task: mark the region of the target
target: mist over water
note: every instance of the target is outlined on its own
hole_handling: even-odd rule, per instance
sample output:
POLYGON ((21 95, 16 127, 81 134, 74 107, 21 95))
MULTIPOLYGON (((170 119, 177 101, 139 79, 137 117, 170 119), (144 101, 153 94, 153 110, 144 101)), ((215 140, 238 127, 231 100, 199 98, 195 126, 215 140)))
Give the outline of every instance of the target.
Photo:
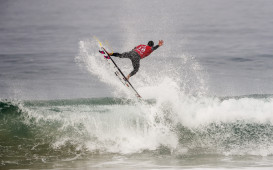
MULTIPOLYGON (((28 1, 2 1, 0 9, 0 168, 22 168, 53 169, 64 168, 163 169, 191 168, 196 169, 234 168, 263 169, 272 168, 273 142, 273 90, 271 84, 273 83, 272 56, 273 35, 271 29, 273 24, 272 15, 273 3, 267 0, 255 1, 218 1, 214 0, 196 1, 107 1, 62 1, 55 2, 26 0, 28 1), (98 52, 99 46, 93 35, 100 39, 109 51, 123 52, 130 50, 139 44, 146 44, 150 39, 157 43, 160 38, 166 42, 148 57, 142 60, 139 72, 129 80, 144 99, 140 103, 116 78, 102 56, 98 52)), ((132 71, 131 61, 126 59, 113 58, 126 75, 132 71)))

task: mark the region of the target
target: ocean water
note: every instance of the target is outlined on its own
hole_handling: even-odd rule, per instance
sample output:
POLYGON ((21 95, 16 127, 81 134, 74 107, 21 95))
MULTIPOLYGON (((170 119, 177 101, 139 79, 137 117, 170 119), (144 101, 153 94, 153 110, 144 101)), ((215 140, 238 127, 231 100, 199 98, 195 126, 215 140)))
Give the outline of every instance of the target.
MULTIPOLYGON (((125 0, 113 1, 109 0, 95 1, 81 0, 77 1, 67 0, 52 1, 18 0, 2 1, 0 3, 0 169, 178 169, 273 169, 273 38, 273 2, 269 0, 250 0, 246 1, 234 0, 193 0, 189 1, 183 0, 163 1, 165 0, 139 1, 125 0), (119 52, 128 51, 140 44, 163 39, 166 43, 142 61, 139 72, 129 80, 144 99, 139 102, 117 79, 98 52, 99 45, 93 36, 97 37, 106 45, 107 49, 119 52)), ((124 73, 128 74, 132 69, 131 62, 125 59, 114 59, 124 73)))

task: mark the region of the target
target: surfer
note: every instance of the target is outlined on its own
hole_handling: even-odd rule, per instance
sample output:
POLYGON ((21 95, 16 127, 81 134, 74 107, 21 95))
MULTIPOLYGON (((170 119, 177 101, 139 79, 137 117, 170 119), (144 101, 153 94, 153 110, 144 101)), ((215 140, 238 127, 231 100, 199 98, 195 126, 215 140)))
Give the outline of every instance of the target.
POLYGON ((138 72, 140 65, 140 59, 142 59, 148 56, 155 50, 159 47, 163 45, 164 41, 160 39, 158 45, 154 46, 154 42, 153 41, 149 41, 147 45, 144 45, 142 44, 136 47, 132 50, 131 51, 122 53, 123 54, 117 53, 111 53, 108 55, 122 58, 129 58, 132 62, 132 64, 134 69, 127 77, 126 76, 127 80, 138 72))

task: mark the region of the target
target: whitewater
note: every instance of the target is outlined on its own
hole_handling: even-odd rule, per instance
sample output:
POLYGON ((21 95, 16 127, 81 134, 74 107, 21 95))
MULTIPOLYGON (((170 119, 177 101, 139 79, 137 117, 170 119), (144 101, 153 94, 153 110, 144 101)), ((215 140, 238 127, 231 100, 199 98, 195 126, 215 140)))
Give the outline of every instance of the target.
MULTIPOLYGON (((143 169, 190 169, 201 170, 227 169, 268 170, 273 168, 273 55, 273 11, 272 1, 268 0, 228 1, 210 0, 177 0, 167 1, 161 0, 139 1, 121 0, 117 1, 105 0, 96 1, 80 0, 76 1, 70 0, 48 1, 24 0, 26 1, 1 1, 0 9, 0 169, 143 169), (140 68, 136 75, 130 78, 130 82, 143 98, 140 102, 116 77, 99 51, 99 46, 93 35, 103 42, 107 50, 120 53, 129 51, 139 44, 145 44, 152 39, 156 45, 159 39, 164 40, 164 45, 160 47, 149 56, 140 61, 140 68)), ((128 75, 133 69, 130 59, 113 58, 124 74, 128 75)))
MULTIPOLYGON (((250 158, 253 162, 247 167, 267 167, 272 166, 273 143, 273 95, 251 95, 228 97, 207 96, 206 80, 202 78, 206 73, 193 56, 187 55, 177 56, 175 63, 167 60, 161 60, 163 69, 155 73, 152 67, 145 68, 130 80, 144 98, 142 102, 138 101, 116 77, 98 51, 99 46, 94 40, 88 39, 79 42, 79 54, 75 57, 75 61, 82 70, 96 76, 102 82, 111 87, 114 97, 104 98, 53 100, 34 100, 14 101, 2 99, 0 104, 1 122, 0 126, 1 132, 1 150, 2 165, 9 167, 27 167, 33 163, 40 167, 56 167, 55 161, 59 162, 61 167, 68 167, 62 161, 70 161, 69 166, 77 166, 73 162, 81 161, 88 167, 110 167, 127 168, 133 166, 145 168, 160 167, 160 161, 168 160, 164 166, 171 168, 189 168, 212 164, 212 167, 217 168, 217 163, 226 167, 243 167, 250 158), (89 159, 96 161, 90 164, 89 159), (177 163, 169 163, 173 161, 177 163)), ((131 67, 121 65, 121 69, 125 72, 130 72, 131 67)))

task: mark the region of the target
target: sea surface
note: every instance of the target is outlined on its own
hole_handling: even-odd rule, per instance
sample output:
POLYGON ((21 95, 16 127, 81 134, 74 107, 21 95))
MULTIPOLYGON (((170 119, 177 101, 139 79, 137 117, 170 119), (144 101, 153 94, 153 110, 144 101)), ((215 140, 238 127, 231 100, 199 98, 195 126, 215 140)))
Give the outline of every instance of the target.
MULTIPOLYGON (((0 169, 143 169, 231 169, 266 170, 273 169, 273 18, 273 0, 174 0, 170 1, 162 0, 102 0, 98 1, 80 0, 60 0, 56 1, 44 0, 0 0, 0 169), (145 44, 152 39, 156 45, 159 40, 164 40, 164 44, 148 57, 142 60, 139 72, 129 80, 144 99, 139 101, 119 81, 98 51, 99 45, 94 36, 98 38, 109 51, 120 52, 129 51, 139 44, 145 44)), ((131 60, 114 58, 117 64, 126 75, 132 71, 131 60)))

